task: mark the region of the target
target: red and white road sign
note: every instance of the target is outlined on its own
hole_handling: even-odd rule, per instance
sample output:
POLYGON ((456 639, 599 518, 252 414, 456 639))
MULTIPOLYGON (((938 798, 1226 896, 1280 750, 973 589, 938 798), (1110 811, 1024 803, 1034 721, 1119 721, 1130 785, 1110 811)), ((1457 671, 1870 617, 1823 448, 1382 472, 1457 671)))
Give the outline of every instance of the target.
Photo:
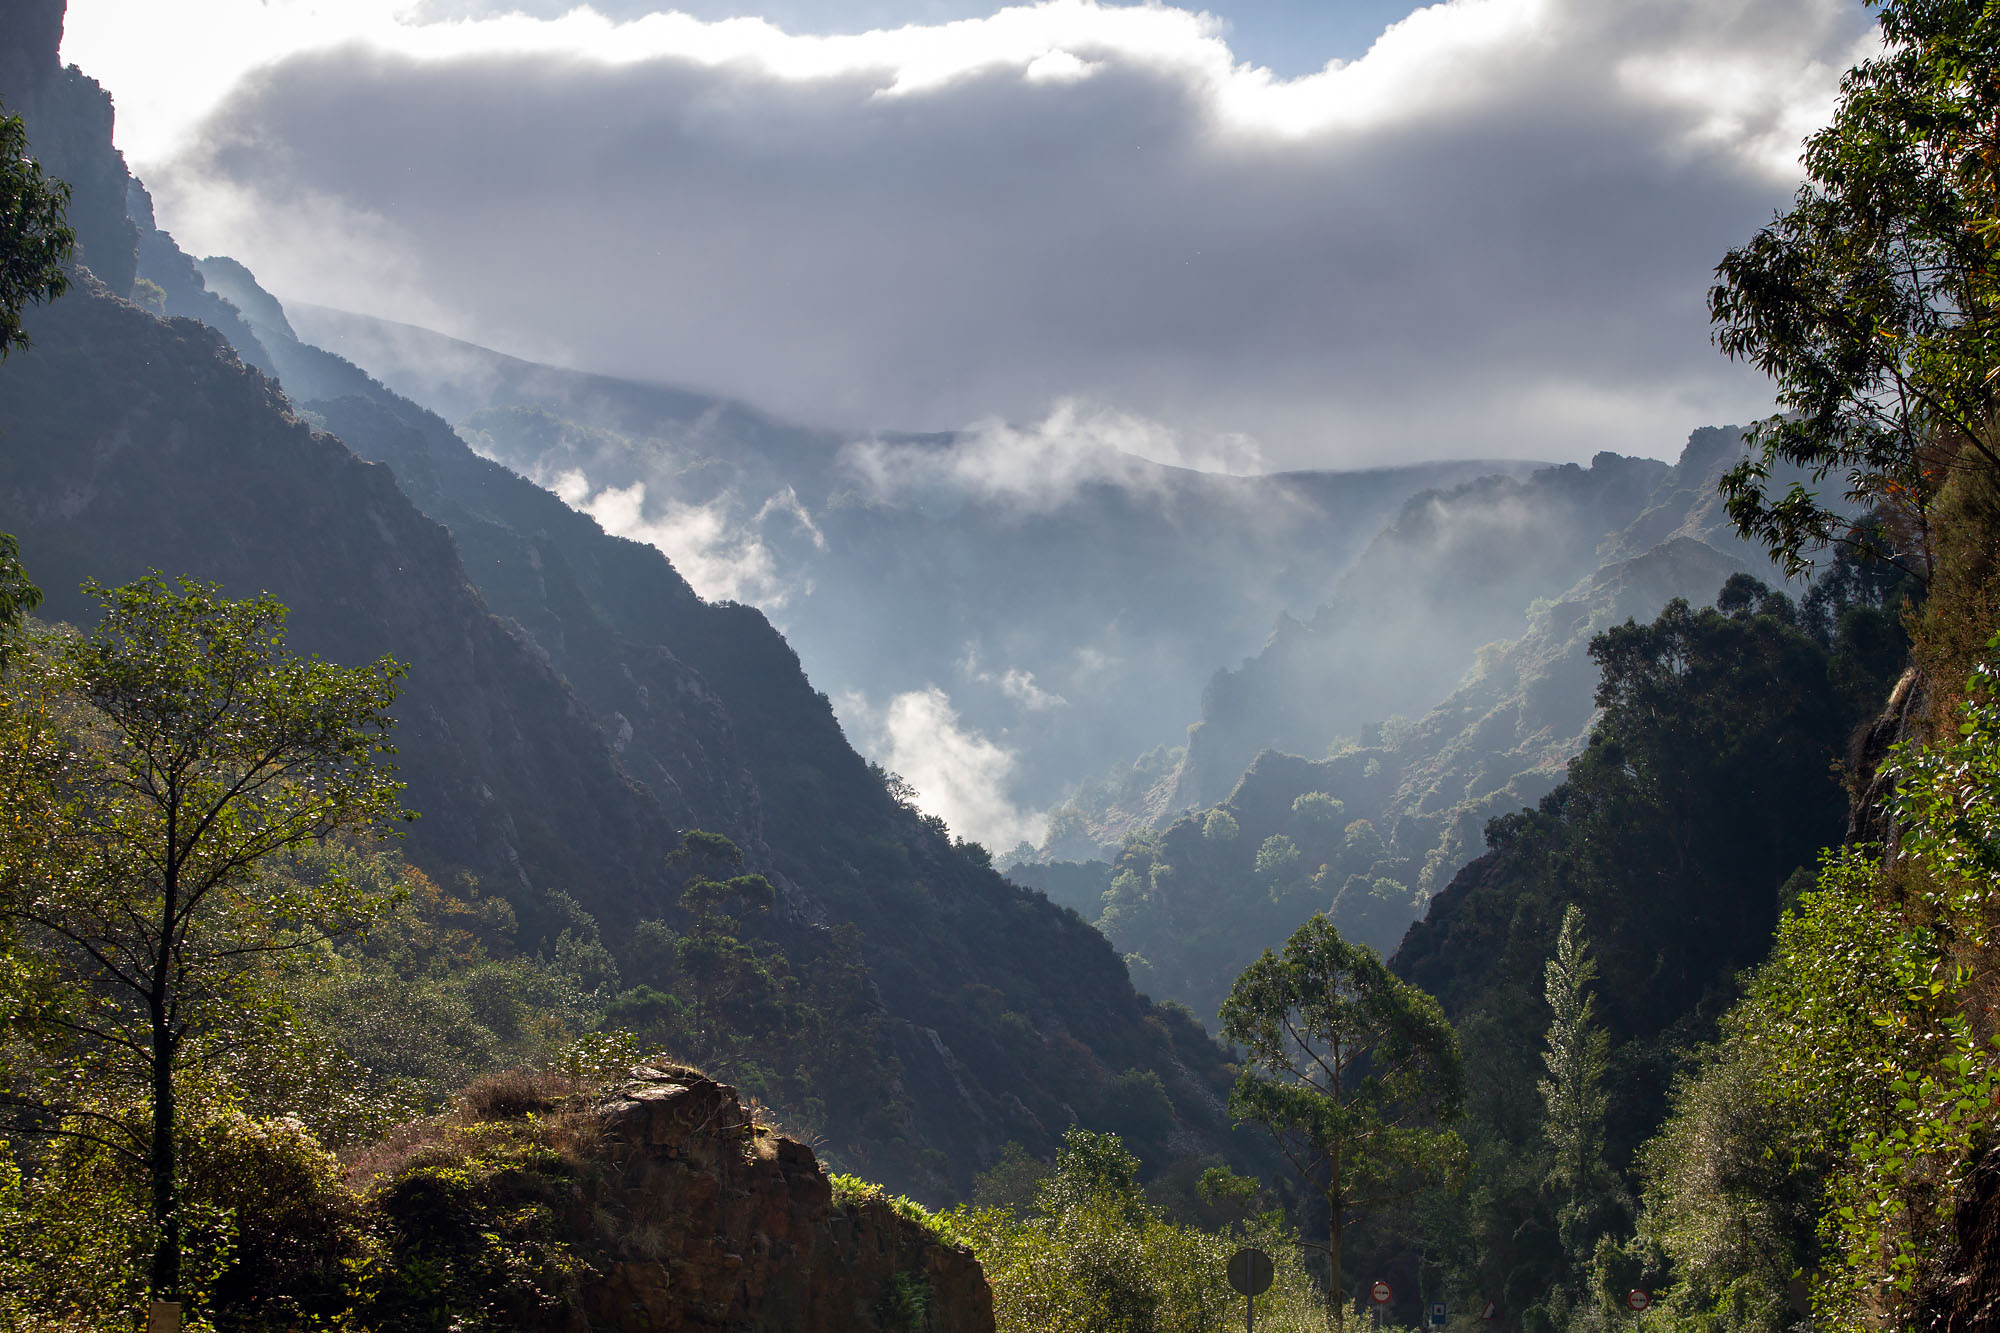
POLYGON ((1393 1294, 1391 1286, 1387 1282, 1378 1280, 1371 1285, 1370 1294, 1373 1303, 1380 1305, 1389 1303, 1393 1294))
POLYGON ((1648 1292, 1637 1289, 1629 1290, 1626 1300, 1627 1306, 1636 1312, 1641 1312, 1650 1307, 1652 1298, 1648 1292))
POLYGON ((1488 1301, 1479 1316, 1480 1320, 1490 1322, 1498 1320, 1499 1314, 1497 1302, 1488 1301))

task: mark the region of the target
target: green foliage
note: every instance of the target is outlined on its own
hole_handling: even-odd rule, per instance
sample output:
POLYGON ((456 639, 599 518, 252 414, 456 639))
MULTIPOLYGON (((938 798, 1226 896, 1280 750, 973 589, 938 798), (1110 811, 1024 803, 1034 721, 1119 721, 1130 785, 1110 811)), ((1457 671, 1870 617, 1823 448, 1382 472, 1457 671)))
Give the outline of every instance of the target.
MULTIPOLYGON (((1727 584, 1715 610, 1671 603, 1653 624, 1615 626, 1591 645, 1602 670, 1599 725, 1562 785, 1535 807, 1489 824, 1490 855, 1468 867, 1406 939, 1396 961, 1401 975, 1438 995, 1458 1027, 1476 1097, 1466 1127, 1475 1169, 1438 1248, 1453 1255, 1450 1278, 1541 1321, 1600 1320, 1598 1275, 1645 1256, 1626 1250, 1623 1198, 1640 1193, 1636 1174, 1607 1178, 1585 1168, 1586 1152, 1562 1165, 1548 1132, 1550 972, 1571 907, 1590 923, 1590 959, 1607 982, 1591 992, 1592 1023, 1605 1034, 1601 1162, 1619 1172, 1659 1130, 1677 1076, 1738 995, 1738 977, 1767 957, 1783 904, 1797 899, 1799 872, 1845 829, 1847 800, 1832 773, 1863 706, 1837 686, 1834 666, 1853 646, 1839 635, 1848 611, 1873 611, 1874 592, 1853 585, 1813 600, 1813 616, 1747 578, 1727 584), (1581 1172, 1594 1182, 1577 1193, 1549 1178, 1581 1172)), ((1691 1252, 1730 1252, 1718 1235, 1785 1235, 1786 1204, 1761 1211, 1734 1185, 1710 1202, 1686 1204, 1675 1224, 1691 1252)), ((1793 1113, 1738 1099, 1705 1098, 1706 1117, 1674 1132, 1685 1146, 1756 1130, 1793 1113)), ((1674 1169, 1684 1181, 1759 1179, 1762 1143, 1717 1153, 1674 1169)), ((1709 1283, 1702 1308, 1729 1309, 1722 1281, 1709 1283)), ((1659 1231, 1656 1240, 1670 1252, 1683 1243, 1659 1231)), ((1812 1049, 1803 1035, 1772 1043, 1812 1049)))
POLYGON ((1136 1186, 1141 1164, 1112 1136, 1071 1129, 1032 1210, 960 1206, 940 1219, 953 1239, 974 1249, 993 1289, 999 1333, 1207 1333, 1241 1317, 1241 1299, 1226 1285, 1226 1259, 1243 1243, 1257 1244, 1273 1255, 1278 1273, 1272 1291, 1258 1301, 1258 1327, 1282 1333, 1325 1328, 1327 1312, 1276 1216, 1259 1217, 1251 1226, 1208 1232, 1169 1220, 1136 1186))
MULTIPOLYGON (((340 1178, 338 1164, 297 1121, 286 1118, 257 1120, 204 1086, 188 1098, 183 1129, 186 1299, 190 1329, 272 1333, 335 1314, 347 1305, 345 1265, 360 1251, 356 1199, 340 1178)), ((119 1331, 134 1328, 144 1307, 146 1262, 154 1234, 145 1170, 89 1138, 64 1135, 27 1156, 27 1172, 10 1159, 0 1169, 0 1328, 119 1331)))
POLYGON ((1858 848, 1828 859, 1816 887, 1783 922, 1769 962, 1760 969, 1698 1077, 1678 1090, 1673 1119, 1649 1153, 1646 1230, 1675 1262, 1673 1305, 1717 1327, 1784 1327, 1783 1284, 1799 1269, 1820 1270, 1815 1300, 1821 1316, 1843 1324, 1876 1317, 1905 1318, 1941 1283, 1960 1189, 1991 1129, 1999 1087, 1993 1045, 1971 1026, 1978 977, 1964 959, 1979 957, 1988 944, 2000 829, 2000 670, 1982 664, 1970 682, 1957 736, 1940 743, 1898 746, 1882 770, 1892 778, 1899 842, 1886 861, 1858 848))
POLYGON ((1925 504, 1960 457, 1982 470, 2000 469, 1991 441, 1992 368, 2000 363, 1994 262, 1996 166, 1984 146, 2000 102, 2000 20, 1977 0, 1886 0, 1879 4, 1884 49, 1846 74, 1833 121, 1805 143, 1806 180, 1791 208, 1722 261, 1709 303, 1722 350, 1774 377, 1781 413, 1756 428, 1757 453, 1723 483, 1731 514, 1745 535, 1761 541, 1793 572, 1846 528, 1833 506, 1801 482, 1783 488, 1773 480, 1781 464, 1806 469, 1815 483, 1839 473, 1849 501, 1891 509, 1906 527, 1922 528, 1925 504))
POLYGON ((1556 948, 1545 969, 1545 993, 1552 1014, 1543 1057, 1549 1076, 1538 1085, 1546 1110, 1543 1129, 1553 1157, 1547 1180, 1558 1196, 1557 1221, 1559 1235, 1573 1272, 1580 1270, 1605 1230, 1605 1205, 1616 1193, 1616 1183, 1603 1159, 1604 1118, 1608 1103, 1602 1084, 1608 1065, 1609 1037, 1595 1019, 1594 998, 1590 993, 1597 971, 1584 939, 1582 910, 1572 903, 1565 912, 1556 948))
POLYGON ((20 558, 18 542, 11 534, 0 533, 0 670, 4 670, 28 614, 36 609, 42 601, 42 591, 28 577, 20 558))
POLYGON ((883 1292, 874 1307, 874 1314, 881 1327, 891 1333, 920 1333, 927 1321, 931 1307, 932 1291, 926 1274, 911 1272, 899 1272, 891 1275, 885 1282, 883 1292))
POLYGON ((151 1231, 147 1199, 128 1163, 97 1141, 66 1135, 52 1140, 33 1158, 33 1173, 24 1173, 12 1152, 0 1159, 0 1326, 12 1330, 46 1329, 77 1333, 128 1329, 144 1294, 142 1277, 151 1231))
POLYGON ((571 1305, 584 1265, 567 1239, 564 1213, 575 1187, 577 1165, 538 1123, 451 1125, 386 1170, 369 1191, 363 1207, 364 1249, 348 1263, 350 1326, 362 1329, 505 1330, 547 1320, 571 1305))
POLYGON ((1051 1170, 1049 1165, 1032 1157, 1020 1143, 1009 1141, 992 1164, 975 1176, 970 1202, 977 1209, 1005 1209, 1021 1215, 1028 1212, 1039 1189, 1051 1170))
POLYGON ((229 602, 213 586, 146 579, 118 590, 87 585, 103 604, 104 619, 91 635, 60 638, 16 671, 0 715, 5 786, 0 813, 0 918, 14 934, 8 1032, 33 1053, 19 1065, 26 1087, 6 1099, 33 1129, 59 1130, 65 1119, 87 1118, 114 1151, 149 1166, 157 1235, 152 1290, 171 1294, 181 1287, 176 1081, 215 1052, 266 1042, 283 1021, 266 982, 273 958, 314 948, 379 911, 380 899, 335 877, 314 886, 268 870, 281 854, 339 833, 370 831, 401 812, 388 761, 389 708, 402 669, 388 659, 356 670, 292 656, 283 646, 284 607, 267 597, 229 602), (134 1103, 148 1107, 143 1123, 129 1113, 134 1103))
POLYGON ((1301 794, 1292 803, 1292 814, 1302 825, 1318 829, 1328 828, 1338 825, 1344 812, 1344 803, 1325 792, 1315 791, 1301 794))
POLYGON ((894 1193, 852 1174, 832 1173, 830 1177, 832 1195, 836 1207, 849 1208, 868 1202, 884 1205, 901 1217, 942 1238, 947 1238, 948 1230, 938 1216, 908 1197, 894 1193))
POLYGON ((47 178, 36 161, 29 157, 24 120, 19 116, 7 116, 0 108, 0 361, 15 349, 30 345, 20 320, 25 306, 55 300, 69 288, 65 267, 73 252, 75 239, 63 216, 71 192, 64 182, 47 178))
POLYGON ((1143 989, 1184 999, 1201 1013, 1218 1010, 1236 976, 1270 941, 1288 934, 1313 911, 1327 911, 1343 934, 1388 952, 1407 927, 1414 911, 1412 891, 1396 875, 1415 876, 1415 865, 1401 858, 1370 821, 1346 819, 1343 803, 1319 790, 1277 800, 1186 815, 1159 833, 1127 839, 1110 873, 1096 924, 1118 948, 1148 964, 1143 989))
POLYGON ((1465 1091, 1457 1038, 1434 999, 1392 975, 1372 949, 1344 941, 1325 916, 1317 913, 1291 936, 1280 955, 1268 950, 1240 976, 1222 1010, 1224 1037, 1247 1050, 1245 1067, 1230 1098, 1232 1115, 1268 1127, 1305 1183, 1322 1194, 1327 1206, 1332 1292, 1342 1292, 1341 1245, 1349 1213, 1373 1210, 1463 1173, 1466 1148, 1448 1125, 1462 1114, 1465 1091))
POLYGON ((1273 834, 1262 843, 1256 856, 1255 869, 1257 875, 1276 885, 1290 879, 1300 863, 1300 850, 1291 838, 1283 834, 1273 834))

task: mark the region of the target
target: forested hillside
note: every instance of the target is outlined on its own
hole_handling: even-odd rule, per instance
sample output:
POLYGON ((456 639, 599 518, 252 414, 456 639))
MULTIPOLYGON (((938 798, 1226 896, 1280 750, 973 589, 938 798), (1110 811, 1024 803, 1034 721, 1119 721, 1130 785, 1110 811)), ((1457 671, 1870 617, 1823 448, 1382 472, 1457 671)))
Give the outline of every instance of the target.
POLYGON ((1091 917, 1127 957, 1142 988, 1211 1016, 1234 975, 1286 925, 1315 910, 1329 911, 1345 933, 1388 953, 1457 870, 1479 853, 1488 820, 1547 794, 1585 743, 1594 715, 1593 636, 1631 617, 1652 618, 1676 596, 1707 600, 1731 574, 1772 568, 1730 525, 1715 487, 1742 447, 1739 431, 1697 431, 1673 468, 1601 457, 1606 478, 1555 468, 1518 483, 1497 477, 1443 496, 1420 498, 1373 543, 1337 598, 1308 625, 1290 624, 1238 672, 1218 675, 1184 756, 1148 755, 1119 792, 1087 786, 1076 808, 1058 814, 1048 855, 1085 854, 1114 835, 1124 844, 1104 862, 1016 866, 1010 872, 1091 917), (1219 799, 1199 795, 1235 752, 1265 745, 1219 799), (1609 521, 1612 530, 1549 552, 1524 533, 1588 531, 1609 521), (1440 691, 1415 717, 1367 713, 1428 689, 1440 691), (1495 608, 1525 603, 1526 617, 1506 624, 1495 608), (1583 513, 1572 512, 1578 492, 1595 498, 1583 513), (1445 512, 1471 520, 1439 525, 1445 512))

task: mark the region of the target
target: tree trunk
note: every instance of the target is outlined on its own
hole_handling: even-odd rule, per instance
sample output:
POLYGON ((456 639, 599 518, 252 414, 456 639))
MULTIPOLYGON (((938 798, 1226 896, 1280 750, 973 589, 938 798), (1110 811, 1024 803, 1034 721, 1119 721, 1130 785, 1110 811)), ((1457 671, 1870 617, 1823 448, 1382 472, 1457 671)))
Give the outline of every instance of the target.
POLYGON ((1332 1295, 1336 1327, 1344 1327, 1345 1297, 1341 1246, 1343 1230, 1342 1188, 1340 1155, 1337 1151, 1331 1155, 1328 1195, 1329 1211, 1329 1257, 1332 1295))
POLYGON ((179 1298, 181 1248, 178 1188, 174 1147, 177 1111, 173 1081, 173 1044, 163 1003, 153 1004, 152 1105, 152 1135, 150 1155, 153 1218, 157 1228, 150 1283, 154 1300, 171 1301, 179 1298))
MULTIPOLYGON (((150 1277, 151 1296, 154 1301, 178 1301, 181 1281, 181 1234, 175 1148, 177 1110, 173 1078, 175 1049, 173 1002, 173 938, 178 909, 177 870, 170 858, 163 881, 162 927, 148 1000, 150 1013, 152 1130, 149 1167, 156 1238, 150 1277)), ((170 857, 175 823, 169 816, 170 857)))

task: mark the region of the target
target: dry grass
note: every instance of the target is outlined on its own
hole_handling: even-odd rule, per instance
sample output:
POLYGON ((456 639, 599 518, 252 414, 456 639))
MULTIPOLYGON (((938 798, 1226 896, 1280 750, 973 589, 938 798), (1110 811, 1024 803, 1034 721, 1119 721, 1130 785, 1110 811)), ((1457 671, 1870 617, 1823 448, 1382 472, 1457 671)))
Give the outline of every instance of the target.
POLYGON ((475 1122, 515 1120, 549 1114, 575 1095, 578 1089, 574 1080, 552 1071, 517 1069, 500 1071, 482 1076, 466 1087, 458 1096, 461 1118, 475 1122))

